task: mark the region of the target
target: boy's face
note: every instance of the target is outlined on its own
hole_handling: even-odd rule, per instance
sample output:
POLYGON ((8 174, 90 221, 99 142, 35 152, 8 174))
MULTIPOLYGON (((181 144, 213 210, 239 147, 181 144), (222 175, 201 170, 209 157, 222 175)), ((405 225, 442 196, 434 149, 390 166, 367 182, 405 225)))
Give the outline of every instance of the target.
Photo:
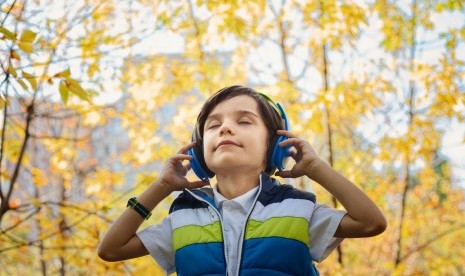
POLYGON ((245 95, 241 95, 223 101, 216 106, 210 113, 205 123, 204 128, 203 145, 205 161, 208 167, 217 174, 239 173, 249 171, 255 171, 259 172, 265 169, 266 165, 266 153, 268 140, 267 129, 260 115, 257 102, 252 97, 245 95))

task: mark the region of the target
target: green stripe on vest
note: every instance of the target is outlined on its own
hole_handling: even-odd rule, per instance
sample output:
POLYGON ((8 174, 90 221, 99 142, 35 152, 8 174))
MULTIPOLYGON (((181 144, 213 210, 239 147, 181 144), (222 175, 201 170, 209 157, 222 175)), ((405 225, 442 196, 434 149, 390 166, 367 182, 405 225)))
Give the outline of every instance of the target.
POLYGON ((302 242, 308 246, 309 244, 309 237, 308 232, 309 222, 305 218, 297 217, 274 217, 264 221, 250 220, 247 225, 246 237, 245 238, 246 240, 255 238, 278 237, 287 238, 297 240, 302 242))
POLYGON ((200 243, 219 242, 223 242, 222 235, 221 226, 219 221, 214 223, 203 226, 191 225, 180 227, 174 230, 173 235, 173 242, 174 250, 177 250, 183 247, 193 244, 200 243))

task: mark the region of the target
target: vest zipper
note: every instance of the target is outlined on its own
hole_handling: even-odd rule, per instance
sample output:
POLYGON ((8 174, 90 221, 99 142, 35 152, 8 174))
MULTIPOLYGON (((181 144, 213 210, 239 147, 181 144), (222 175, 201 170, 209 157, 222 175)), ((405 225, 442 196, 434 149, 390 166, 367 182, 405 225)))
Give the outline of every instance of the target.
POLYGON ((259 189, 252 205, 246 217, 246 224, 245 222, 244 227, 242 230, 241 236, 239 241, 238 256, 237 260, 238 259, 236 267, 236 275, 239 276, 239 272, 241 262, 242 254, 242 249, 244 241, 245 233, 247 227, 248 221, 249 223, 249 218, 255 206, 259 195, 260 195, 262 188, 262 177, 260 174, 260 184, 259 189))
POLYGON ((219 218, 221 229, 223 241, 223 251, 225 260, 226 268, 226 275, 230 275, 228 261, 228 256, 226 246, 226 241, 223 228, 223 224, 222 217, 220 213, 216 208, 216 207, 211 204, 211 203, 200 197, 190 191, 186 189, 190 194, 196 198, 196 199, 208 204, 215 211, 219 218))

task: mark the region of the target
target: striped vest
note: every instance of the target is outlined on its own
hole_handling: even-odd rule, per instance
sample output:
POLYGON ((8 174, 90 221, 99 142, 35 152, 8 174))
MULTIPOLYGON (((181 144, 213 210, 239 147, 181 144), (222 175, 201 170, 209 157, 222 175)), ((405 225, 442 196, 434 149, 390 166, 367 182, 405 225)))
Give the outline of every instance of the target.
POLYGON ((220 214, 215 205, 211 188, 194 190, 184 190, 173 203, 170 209, 170 213, 173 232, 173 244, 175 252, 175 267, 178 275, 226 275, 227 267, 237 266, 238 275, 319 275, 314 266, 309 251, 309 223, 315 204, 315 195, 299 190, 289 185, 283 185, 263 172, 260 178, 260 186, 252 208, 248 215, 246 225, 239 244, 239 255, 237 264, 228 264, 223 241, 224 239, 220 214))

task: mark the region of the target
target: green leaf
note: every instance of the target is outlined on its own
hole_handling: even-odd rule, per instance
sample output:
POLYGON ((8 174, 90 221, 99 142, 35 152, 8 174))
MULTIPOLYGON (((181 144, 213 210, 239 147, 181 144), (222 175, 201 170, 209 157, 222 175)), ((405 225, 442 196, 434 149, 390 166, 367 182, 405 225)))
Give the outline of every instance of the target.
POLYGON ((67 103, 69 96, 69 91, 64 81, 61 81, 59 85, 59 89, 60 95, 64 104, 67 105, 67 103))
POLYGON ((84 100, 89 101, 89 99, 88 95, 84 89, 83 89, 78 81, 74 79, 68 79, 67 82, 67 86, 70 91, 71 92, 78 96, 80 99, 84 100))
POLYGON ((27 43, 32 43, 34 40, 37 34, 34 32, 28 29, 26 29, 22 34, 20 40, 21 41, 27 43))
POLYGON ((3 27, 0 27, 0 32, 4 34, 6 38, 12 40, 16 40, 16 36, 15 33, 14 33, 3 27))
POLYGON ((36 78, 32 75, 28 73, 23 71, 23 75, 30 84, 34 91, 38 90, 37 89, 37 83, 36 78))

